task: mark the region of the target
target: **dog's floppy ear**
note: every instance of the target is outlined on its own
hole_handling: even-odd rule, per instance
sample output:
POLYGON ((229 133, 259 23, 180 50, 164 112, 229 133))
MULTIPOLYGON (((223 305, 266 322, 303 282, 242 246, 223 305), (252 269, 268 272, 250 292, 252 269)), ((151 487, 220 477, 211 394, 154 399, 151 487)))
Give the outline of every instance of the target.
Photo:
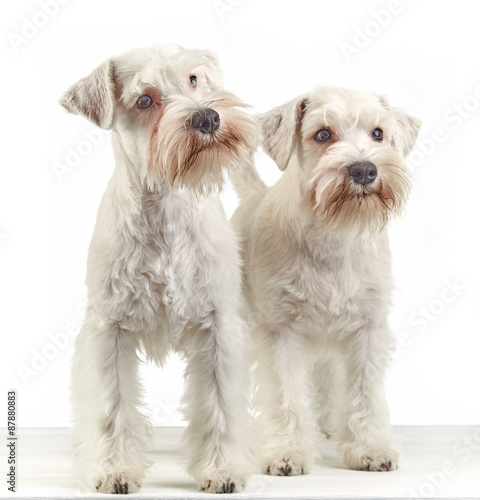
POLYGON ((208 82, 210 87, 213 89, 223 88, 223 75, 218 57, 215 53, 206 50, 204 53, 206 60, 205 66, 207 70, 206 74, 206 78, 208 82))
POLYGON ((273 109, 256 117, 261 142, 264 149, 282 171, 286 169, 287 165, 299 139, 301 125, 307 98, 303 95, 289 102, 273 109))
POLYGON ((107 60, 95 69, 87 76, 80 80, 66 91, 60 100, 60 104, 68 111, 74 114, 80 114, 101 128, 106 129, 111 129, 113 125, 115 105, 115 95, 114 72, 113 64, 111 60, 107 60))
POLYGON ((397 129, 393 141, 394 145, 401 153, 406 158, 414 146, 422 123, 421 120, 407 113, 402 108, 390 108, 395 117, 397 122, 397 129))
POLYGON ((413 148, 415 144, 421 125, 421 120, 409 114, 404 109, 391 107, 387 99, 383 96, 378 96, 383 106, 389 110, 393 115, 396 121, 396 125, 392 141, 395 148, 401 153, 403 157, 407 157, 413 148))

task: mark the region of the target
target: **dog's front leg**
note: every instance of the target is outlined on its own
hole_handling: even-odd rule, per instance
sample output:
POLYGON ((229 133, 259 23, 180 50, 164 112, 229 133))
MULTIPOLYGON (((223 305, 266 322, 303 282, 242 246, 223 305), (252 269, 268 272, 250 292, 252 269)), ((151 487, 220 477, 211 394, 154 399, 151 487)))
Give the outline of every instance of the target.
POLYGON ((103 493, 132 493, 138 491, 148 465, 146 454, 146 441, 148 434, 147 420, 139 409, 141 394, 137 371, 137 351, 138 343, 134 334, 123 330, 114 322, 90 312, 76 342, 72 375, 72 393, 75 423, 75 443, 79 457, 86 467, 87 480, 92 487, 103 493))
POLYGON ((398 463, 398 453, 395 447, 391 433, 389 421, 389 413, 385 395, 384 384, 385 372, 393 343, 392 338, 386 323, 380 324, 365 320, 365 325, 354 333, 346 336, 343 352, 346 356, 347 377, 346 396, 343 419, 341 429, 339 450, 343 455, 346 464, 352 469, 374 471, 385 471, 396 470, 398 463))
POLYGON ((188 422, 185 438, 189 473, 193 476, 201 490, 212 493, 229 493, 238 492, 244 489, 251 464, 248 442, 249 434, 248 423, 249 419, 247 394, 249 389, 240 328, 241 322, 234 314, 227 316, 215 312, 203 322, 202 326, 194 333, 185 349, 188 357, 188 364, 186 370, 186 385, 183 404, 184 414, 188 422))
POLYGON ((261 469, 263 473, 288 476, 308 473, 312 465, 316 451, 316 429, 311 406, 311 371, 312 359, 306 339, 292 330, 289 326, 283 325, 278 327, 264 326, 259 328, 253 333, 258 364, 255 373, 258 390, 256 396, 256 407, 260 412, 258 419, 258 441, 261 469))

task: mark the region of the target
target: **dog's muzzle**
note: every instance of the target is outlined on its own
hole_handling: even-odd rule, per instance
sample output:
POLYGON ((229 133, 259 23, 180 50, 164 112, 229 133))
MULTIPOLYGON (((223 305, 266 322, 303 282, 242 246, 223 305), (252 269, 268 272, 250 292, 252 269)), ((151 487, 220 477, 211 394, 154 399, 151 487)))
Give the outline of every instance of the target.
POLYGON ((203 110, 198 111, 192 116, 191 121, 191 127, 197 130, 203 134, 212 134, 217 131, 220 125, 220 117, 218 113, 212 109, 208 108, 203 110))

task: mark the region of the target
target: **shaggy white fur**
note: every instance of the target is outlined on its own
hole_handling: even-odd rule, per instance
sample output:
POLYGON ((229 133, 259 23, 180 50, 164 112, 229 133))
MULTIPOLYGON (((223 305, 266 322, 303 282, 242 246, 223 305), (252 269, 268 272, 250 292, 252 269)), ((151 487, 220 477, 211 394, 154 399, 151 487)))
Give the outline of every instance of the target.
POLYGON ((245 315, 250 321, 257 362, 255 374, 260 466, 262 471, 274 475, 295 475, 309 472, 316 453, 316 424, 339 441, 339 450, 349 468, 375 471, 394 470, 399 458, 389 430, 389 414, 384 393, 384 376, 393 341, 387 322, 392 286, 390 256, 386 225, 391 217, 402 210, 411 186, 404 158, 414 146, 420 122, 403 111, 390 106, 384 98, 370 93, 333 88, 320 88, 257 117, 263 148, 285 173, 273 187, 266 188, 251 164, 248 175, 234 175, 234 183, 242 202, 231 220, 243 238, 244 280, 246 303, 245 315))
POLYGON ((100 205, 89 252, 87 277, 88 305, 85 322, 76 342, 72 373, 76 447, 91 486, 104 493, 131 493, 139 490, 149 462, 147 451, 149 428, 142 406, 142 394, 137 371, 140 350, 161 365, 170 349, 181 351, 187 360, 184 412, 188 425, 185 436, 188 469, 202 491, 236 493, 244 488, 249 468, 247 393, 248 381, 244 358, 243 327, 238 315, 240 276, 237 241, 216 193, 223 182, 223 171, 241 167, 256 144, 255 124, 251 118, 237 107, 244 105, 237 98, 223 89, 218 60, 209 52, 169 45, 136 50, 108 60, 69 89, 60 101, 69 112, 81 114, 104 129, 111 129, 116 167, 100 205))

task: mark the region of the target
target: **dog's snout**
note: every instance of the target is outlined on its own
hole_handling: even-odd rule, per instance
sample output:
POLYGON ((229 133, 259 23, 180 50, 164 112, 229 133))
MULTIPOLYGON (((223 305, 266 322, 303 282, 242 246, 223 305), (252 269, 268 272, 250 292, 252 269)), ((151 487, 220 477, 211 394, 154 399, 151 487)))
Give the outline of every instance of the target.
POLYGON ((376 179, 377 175, 377 168, 373 163, 369 162, 359 162, 353 164, 349 166, 349 174, 352 178, 355 183, 361 185, 365 186, 372 183, 376 179))
POLYGON ((196 112, 192 117, 191 126, 196 129, 205 134, 212 134, 219 128, 220 124, 220 117, 218 113, 214 110, 209 108, 196 112))

